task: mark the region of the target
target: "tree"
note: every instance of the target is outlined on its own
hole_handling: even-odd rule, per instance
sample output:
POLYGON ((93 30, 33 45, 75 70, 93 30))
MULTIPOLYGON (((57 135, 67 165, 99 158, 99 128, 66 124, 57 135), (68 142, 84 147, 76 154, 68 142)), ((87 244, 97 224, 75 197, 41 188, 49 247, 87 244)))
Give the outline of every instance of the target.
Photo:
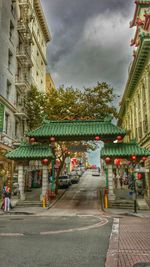
POLYGON ((64 85, 57 90, 52 88, 51 91, 48 92, 46 97, 45 108, 45 112, 50 120, 63 120, 75 118, 80 112, 80 100, 81 94, 80 90, 76 89, 71 88, 73 87, 65 88, 64 89, 64 85))
POLYGON ((82 112, 81 113, 83 118, 94 119, 103 119, 109 114, 114 115, 112 116, 117 117, 117 111, 115 107, 113 106, 113 102, 116 96, 115 95, 113 92, 113 88, 112 88, 105 82, 99 83, 101 82, 97 82, 96 86, 89 88, 85 88, 83 94, 81 95, 81 99, 80 103, 82 108, 82 112))
POLYGON ((27 93, 27 94, 25 98, 25 107, 27 115, 27 121, 29 129, 30 130, 34 129, 40 126, 42 122, 44 115, 44 108, 45 98, 45 94, 37 90, 38 89, 34 86, 31 86, 31 88, 27 93))
POLYGON ((61 87, 57 90, 53 89, 47 94, 45 106, 45 112, 48 116, 49 119, 59 120, 70 119, 103 119, 109 114, 114 115, 112 116, 117 117, 117 111, 113 104, 114 99, 115 101, 115 96, 113 92, 113 88, 111 88, 108 84, 104 82, 102 83, 98 82, 94 87, 89 88, 85 88, 81 91, 72 87, 67 88, 61 87))

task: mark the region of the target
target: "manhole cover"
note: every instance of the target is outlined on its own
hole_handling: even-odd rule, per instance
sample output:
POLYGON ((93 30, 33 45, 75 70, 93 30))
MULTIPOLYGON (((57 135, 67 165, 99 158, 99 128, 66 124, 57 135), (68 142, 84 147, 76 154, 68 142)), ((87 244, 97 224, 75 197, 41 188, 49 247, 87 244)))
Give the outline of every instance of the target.
POLYGON ((137 263, 132 266, 134 267, 150 267, 150 263, 137 263))

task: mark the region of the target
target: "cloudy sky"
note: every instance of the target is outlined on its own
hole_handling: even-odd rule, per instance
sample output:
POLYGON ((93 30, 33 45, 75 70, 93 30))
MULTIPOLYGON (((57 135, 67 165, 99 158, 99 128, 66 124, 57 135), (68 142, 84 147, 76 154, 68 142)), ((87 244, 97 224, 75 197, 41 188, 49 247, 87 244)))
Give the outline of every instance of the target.
POLYGON ((132 49, 130 46, 130 41, 133 36, 133 30, 129 28, 129 22, 132 20, 134 12, 134 0, 67 0, 41 0, 44 11, 52 37, 52 41, 48 45, 48 49, 47 53, 48 59, 48 70, 51 74, 57 87, 63 84, 67 87, 71 85, 80 89, 90 86, 95 85, 97 81, 106 81, 114 88, 116 93, 121 95, 124 89, 127 78, 129 65, 132 60, 132 49))

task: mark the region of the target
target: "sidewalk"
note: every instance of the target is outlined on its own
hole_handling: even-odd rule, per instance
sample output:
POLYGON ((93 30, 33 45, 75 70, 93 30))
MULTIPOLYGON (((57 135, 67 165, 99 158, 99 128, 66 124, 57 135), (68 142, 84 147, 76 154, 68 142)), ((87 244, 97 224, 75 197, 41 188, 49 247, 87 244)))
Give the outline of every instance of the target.
POLYGON ((150 219, 148 218, 128 217, 125 217, 121 218, 116 218, 114 219, 114 223, 112 229, 112 233, 110 237, 109 248, 107 254, 106 260, 105 267, 133 267, 134 265, 138 267, 150 266, 150 219), (149 263, 148 265, 145 263, 149 263))
MULTIPOLYGON (((66 190, 59 190, 58 194, 57 194, 56 198, 52 199, 50 202, 49 206, 48 206, 45 208, 42 207, 42 203, 41 202, 41 207, 36 207, 32 206, 26 207, 17 207, 17 204, 19 200, 20 199, 14 198, 11 199, 11 203, 13 207, 13 209, 11 209, 9 214, 16 215, 37 215, 41 216, 43 214, 45 215, 51 213, 48 210, 62 197, 66 190)), ((6 213, 5 213, 0 209, 0 216, 2 215, 6 215, 6 213)), ((1 206, 2 202, 0 200, 0 208, 1 206)), ((34 201, 33 202, 34 204, 34 201)))

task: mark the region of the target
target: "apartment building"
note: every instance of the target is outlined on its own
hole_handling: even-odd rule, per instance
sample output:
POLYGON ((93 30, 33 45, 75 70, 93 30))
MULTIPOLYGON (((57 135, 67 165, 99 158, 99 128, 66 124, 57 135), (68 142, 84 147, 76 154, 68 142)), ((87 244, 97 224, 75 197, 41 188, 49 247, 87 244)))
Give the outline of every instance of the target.
POLYGON ((46 92, 50 92, 52 88, 53 89, 56 89, 56 87, 50 73, 46 73, 46 92))
POLYGON ((4 154, 6 151, 12 149, 15 143, 20 141, 23 137, 27 129, 27 118, 24 106, 24 98, 31 85, 37 86, 38 90, 45 91, 46 85, 46 67, 47 63, 46 58, 46 52, 47 44, 51 38, 45 18, 41 5, 40 0, 0 0, 0 172, 4 169, 8 169, 7 167, 10 162, 5 159, 4 154))
MULTIPOLYGON (((137 0, 135 3, 135 10, 133 19, 130 24, 130 27, 135 27, 135 34, 132 40, 130 45, 134 47, 133 60, 130 66, 129 71, 128 78, 122 99, 120 108, 119 115, 118 125, 126 129, 128 134, 126 137, 126 141, 130 141, 132 139, 136 139, 137 142, 143 147, 150 149, 150 0, 145 1, 137 0)), ((146 173, 146 193, 149 198, 150 196, 150 173, 146 173)), ((150 170, 150 161, 148 158, 145 163, 146 168, 150 170)))

